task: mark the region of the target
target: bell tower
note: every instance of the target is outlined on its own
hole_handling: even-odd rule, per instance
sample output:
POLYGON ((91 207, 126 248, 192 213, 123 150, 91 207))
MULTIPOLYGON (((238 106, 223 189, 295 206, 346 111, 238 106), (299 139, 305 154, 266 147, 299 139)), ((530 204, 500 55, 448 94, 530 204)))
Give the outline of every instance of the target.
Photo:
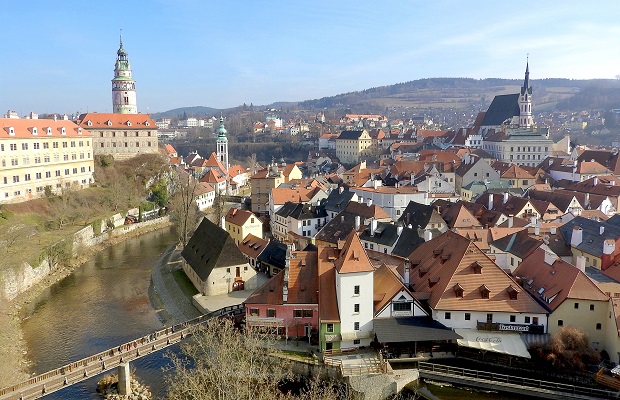
POLYGON ((225 169, 224 173, 228 174, 229 165, 228 156, 228 141, 226 135, 227 131, 224 125, 223 115, 221 113, 220 120, 220 124, 217 130, 217 141, 216 139, 217 149, 216 154, 219 162, 220 161, 225 169))
POLYGON ((519 128, 530 128, 534 125, 533 121, 532 112, 532 89, 530 85, 529 76, 529 55, 527 60, 526 65, 525 77, 523 85, 521 89, 519 98, 518 103, 520 111, 519 122, 519 128))
POLYGON ((114 71, 114 77, 112 80, 112 89, 113 113, 126 114, 138 114, 137 107, 135 82, 133 79, 130 65, 127 54, 123 46, 121 33, 120 40, 120 45, 117 54, 117 58, 114 71))

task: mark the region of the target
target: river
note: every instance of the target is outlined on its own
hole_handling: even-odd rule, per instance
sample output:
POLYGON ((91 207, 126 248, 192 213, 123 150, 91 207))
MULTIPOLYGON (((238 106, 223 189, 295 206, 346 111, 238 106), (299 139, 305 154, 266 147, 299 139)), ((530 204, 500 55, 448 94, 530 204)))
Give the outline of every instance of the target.
MULTIPOLYGON (((98 352, 161 328, 163 324, 149 299, 151 269, 157 260, 178 238, 173 228, 165 228, 123 241, 104 249, 66 278, 50 287, 22 311, 22 327, 32 365, 32 372, 38 374, 98 352)), ((131 363, 139 380, 148 385, 157 397, 163 394, 162 368, 168 364, 163 350, 131 363)), ((46 399, 101 399, 95 391, 96 383, 103 375, 99 375, 85 381, 47 396, 46 399)))

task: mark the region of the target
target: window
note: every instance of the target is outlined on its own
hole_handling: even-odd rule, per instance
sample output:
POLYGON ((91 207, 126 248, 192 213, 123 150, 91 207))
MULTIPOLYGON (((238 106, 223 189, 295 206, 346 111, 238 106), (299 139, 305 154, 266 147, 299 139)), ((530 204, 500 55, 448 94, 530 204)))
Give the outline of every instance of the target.
POLYGON ((313 310, 309 309, 305 309, 307 310, 303 310, 303 314, 304 318, 312 318, 313 314, 313 310))
POLYGON ((596 326, 596 330, 600 330, 602 329, 602 325, 601 323, 597 323, 596 326))
POLYGON ((40 144, 38 143, 34 143, 33 146, 34 149, 40 149, 40 144))
POLYGON ((469 321, 470 319, 471 321, 471 314, 469 313, 465 313, 464 315, 464 319, 469 321))
POLYGON ((354 330, 357 331, 360 329, 360 323, 358 322, 354 322, 354 330))
POLYGON ((451 319, 451 312, 445 312, 445 319, 451 319))
POLYGON ((487 314, 487 318, 486 319, 487 323, 492 323, 493 321, 493 314, 487 314))
POLYGON ((67 148, 68 147, 68 143, 66 142, 62 142, 62 146, 63 148, 67 148))
POLYGON ((396 311, 411 311, 411 307, 412 303, 406 302, 397 302, 393 303, 393 310, 396 311))
POLYGON ((529 316, 525 316, 524 319, 524 323, 529 324, 530 322, 530 318, 529 316))
POLYGON ((17 144, 10 144, 10 150, 15 151, 17 150, 17 144))
POLYGON ((532 324, 537 325, 538 325, 538 317, 533 317, 532 320, 532 324))
POLYGON ((257 308, 250 308, 250 315, 253 316, 259 316, 259 309, 257 308))
POLYGON ((327 324, 326 329, 327 333, 333 333, 334 331, 334 324, 327 324))
POLYGON ((516 316, 514 315, 510 315, 510 322, 512 323, 516 322, 516 316))
POLYGON ((355 345, 359 345, 361 343, 360 339, 354 339, 354 343, 355 345))
POLYGON ((360 306, 359 303, 355 303, 357 304, 354 304, 354 313, 359 313, 360 306))
POLYGON ((563 327, 563 320, 558 320, 557 325, 561 327, 562 325, 563 327))
POLYGON ((590 310, 593 311, 594 311, 594 304, 590 304, 590 310))
POLYGON ((297 318, 301 318, 302 316, 302 310, 298 309, 296 310, 294 310, 294 317, 297 318))
POLYGON ((354 288, 354 295, 359 295, 360 293, 360 287, 359 285, 355 285, 354 288))
POLYGON ((42 177, 42 173, 39 172, 35 174, 36 179, 41 179, 42 177))
POLYGON ((22 150, 28 150, 28 143, 22 143, 22 150))
POLYGON ((574 303, 574 309, 578 309, 579 307, 579 303, 574 303))
POLYGON ((267 309, 267 317, 271 318, 275 318, 276 316, 276 310, 274 309, 267 309))

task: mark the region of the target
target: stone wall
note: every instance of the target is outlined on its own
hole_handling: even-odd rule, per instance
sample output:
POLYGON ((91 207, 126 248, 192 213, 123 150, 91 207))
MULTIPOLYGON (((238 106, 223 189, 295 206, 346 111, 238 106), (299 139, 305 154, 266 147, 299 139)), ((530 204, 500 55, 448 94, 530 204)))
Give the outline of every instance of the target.
MULTIPOLYGON (((32 266, 25 262, 21 265, 15 268, 9 268, 0 271, 0 300, 5 300, 10 301, 33 286, 41 282, 50 275, 51 269, 46 258, 37 266, 32 266)), ((114 239, 121 238, 126 235, 137 230, 168 223, 170 218, 167 216, 140 223, 128 225, 123 225, 111 231, 106 231, 99 235, 95 235, 92 226, 88 226, 80 230, 73 235, 73 255, 75 256, 83 250, 99 245, 114 239)), ((113 218, 117 221, 120 214, 116 214, 113 218)))

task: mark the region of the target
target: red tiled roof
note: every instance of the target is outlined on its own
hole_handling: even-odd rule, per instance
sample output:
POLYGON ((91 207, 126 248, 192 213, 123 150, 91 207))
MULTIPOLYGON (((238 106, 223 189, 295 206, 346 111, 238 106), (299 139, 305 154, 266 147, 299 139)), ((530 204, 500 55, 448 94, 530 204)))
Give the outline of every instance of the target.
POLYGON ((236 208, 232 207, 228 212, 225 217, 226 221, 238 226, 242 226, 244 224, 252 217, 257 218, 251 211, 236 208))
POLYGON ((142 130, 157 130, 156 124, 148 114, 127 114, 105 113, 87 113, 79 116, 77 123, 85 129, 119 129, 142 130))
POLYGON ((319 290, 319 317, 321 322, 338 322, 340 321, 336 291, 336 282, 335 275, 336 271, 334 266, 333 261, 337 255, 338 250, 332 247, 328 247, 318 246, 319 290))
POLYGON ((356 232, 354 230, 348 235, 338 258, 334 262, 336 270, 341 274, 361 272, 366 272, 375 271, 356 232))
POLYGON ((252 234, 248 234, 238 245, 240 251, 247 256, 251 258, 256 259, 261 252, 262 252, 269 242, 268 240, 260 238, 252 234))
POLYGON ((0 139, 18 138, 23 139, 41 139, 67 137, 77 137, 92 138, 93 135, 85 128, 79 127, 71 121, 65 120, 31 119, 0 118, 0 139), (10 134, 10 128, 13 128, 13 135, 10 134), (62 132, 63 127, 65 131, 64 136, 62 132))

